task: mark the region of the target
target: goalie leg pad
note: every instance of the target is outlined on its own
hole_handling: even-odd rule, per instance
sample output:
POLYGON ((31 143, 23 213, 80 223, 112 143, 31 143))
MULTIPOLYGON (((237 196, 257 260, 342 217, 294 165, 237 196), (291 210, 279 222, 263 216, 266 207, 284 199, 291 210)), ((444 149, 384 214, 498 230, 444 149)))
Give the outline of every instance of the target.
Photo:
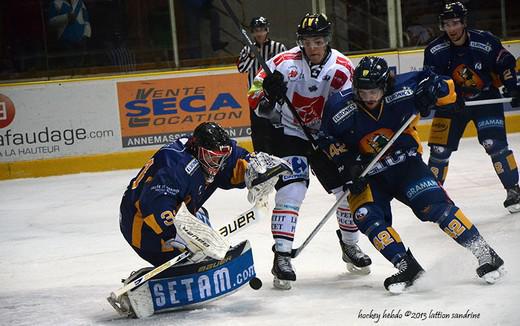
POLYGON ((177 265, 163 272, 156 278, 150 280, 134 290, 128 292, 128 298, 134 317, 143 318, 158 313, 196 307, 214 300, 219 299, 236 291, 245 285, 256 276, 251 248, 247 239, 229 250, 223 260, 208 259, 195 264, 189 263, 177 265))

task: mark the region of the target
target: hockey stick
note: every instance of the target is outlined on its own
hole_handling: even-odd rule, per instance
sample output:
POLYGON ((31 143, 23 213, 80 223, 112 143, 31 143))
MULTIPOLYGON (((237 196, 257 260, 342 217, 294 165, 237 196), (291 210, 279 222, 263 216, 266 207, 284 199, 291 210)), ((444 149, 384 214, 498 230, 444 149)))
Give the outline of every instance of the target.
MULTIPOLYGON (((110 296, 106 298, 112 306, 117 310, 116 303, 118 298, 122 295, 131 290, 167 269, 182 261, 192 255, 189 251, 186 251, 181 254, 166 262, 138 278, 116 290, 110 293, 110 296)), ((218 231, 222 236, 226 237, 239 231, 250 225, 258 219, 259 215, 262 215, 261 211, 267 207, 257 204, 241 214, 231 222, 219 228, 218 231)))
POLYGON ((485 105, 503 103, 508 103, 512 101, 512 98, 510 97, 506 97, 508 98, 503 98, 489 99, 483 100, 469 101, 465 102, 465 106, 470 106, 485 105))
MULTIPOLYGON (((330 208, 322 219, 305 240, 300 247, 292 250, 291 254, 292 258, 296 258, 309 243, 323 226, 336 210, 344 199, 347 197, 350 191, 346 190, 342 195, 331 208, 330 208)), ((367 175, 373 167, 386 152, 393 144, 396 140, 409 125, 416 117, 416 114, 412 114, 382 149, 372 160, 366 168, 361 173, 360 177, 363 177, 367 175)))
MULTIPOLYGON (((249 37, 246 30, 242 27, 238 18, 230 6, 227 0, 220 0, 231 18, 243 37, 247 44, 253 52, 258 61, 263 69, 267 75, 271 75, 273 73, 267 65, 265 60, 249 37)), ((305 124, 286 94, 284 94, 283 100, 287 105, 294 117, 298 122, 302 129, 305 135, 309 140, 313 146, 314 150, 318 150, 319 146, 316 141, 312 135, 310 130, 305 124)))

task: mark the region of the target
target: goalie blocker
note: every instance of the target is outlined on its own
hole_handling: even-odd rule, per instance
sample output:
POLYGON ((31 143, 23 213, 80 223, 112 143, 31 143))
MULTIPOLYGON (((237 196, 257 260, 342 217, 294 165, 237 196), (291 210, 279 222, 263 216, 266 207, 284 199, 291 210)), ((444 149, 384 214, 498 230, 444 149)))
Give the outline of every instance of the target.
MULTIPOLYGON (((194 264, 189 262, 177 265, 168 269, 149 281, 123 295, 120 301, 121 305, 117 309, 120 314, 130 317, 145 318, 157 313, 166 312, 181 309, 192 308, 226 296, 236 291, 245 285, 256 276, 252 252, 249 241, 246 240, 231 248, 222 260, 208 259, 194 264)), ((123 283, 127 284, 151 270, 151 266, 135 272, 123 283)))

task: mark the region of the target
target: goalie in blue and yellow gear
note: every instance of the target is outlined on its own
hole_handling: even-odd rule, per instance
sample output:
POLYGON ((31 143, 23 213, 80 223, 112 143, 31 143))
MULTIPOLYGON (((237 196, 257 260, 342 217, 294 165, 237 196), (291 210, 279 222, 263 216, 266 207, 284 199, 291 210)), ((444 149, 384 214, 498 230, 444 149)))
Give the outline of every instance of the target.
POLYGON ((349 204, 354 215, 354 220, 360 231, 364 233, 377 250, 398 269, 398 273, 386 279, 383 286, 390 291, 398 294, 411 284, 423 273, 423 269, 404 245, 398 233, 392 226, 391 200, 395 198, 409 206, 420 220, 437 223, 441 229, 458 243, 467 248, 477 257, 479 264, 477 274, 491 284, 501 277, 503 261, 481 236, 473 224, 452 201, 422 159, 422 147, 413 122, 395 141, 388 151, 368 173, 367 177, 359 178, 362 169, 384 146, 411 115, 417 112, 427 116, 434 107, 448 111, 454 109, 457 101, 453 82, 450 78, 434 74, 430 71, 412 72, 396 76, 391 76, 386 60, 378 57, 364 57, 355 69, 353 89, 333 96, 328 102, 323 117, 322 130, 324 137, 343 143, 348 153, 334 157, 348 167, 351 177, 349 204))
MULTIPOLYGON (((489 32, 467 28, 466 20, 467 10, 461 2, 447 3, 439 17, 439 24, 443 34, 428 45, 424 53, 424 67, 439 74, 451 76, 455 82, 457 94, 465 100, 474 100, 495 99, 501 97, 498 87, 502 85, 505 87, 505 95, 513 98, 512 106, 516 106, 520 98, 520 88, 517 84, 514 56, 502 46, 499 39, 489 32)), ((520 211, 520 189, 518 185, 519 177, 517 166, 513 152, 508 148, 503 103, 467 107, 461 106, 459 110, 445 111, 437 111, 434 116, 429 141, 431 152, 428 165, 441 183, 446 180, 451 153, 458 149, 459 142, 468 123, 472 120, 476 127, 479 141, 491 159, 496 172, 508 195, 503 205, 511 212, 520 211)))

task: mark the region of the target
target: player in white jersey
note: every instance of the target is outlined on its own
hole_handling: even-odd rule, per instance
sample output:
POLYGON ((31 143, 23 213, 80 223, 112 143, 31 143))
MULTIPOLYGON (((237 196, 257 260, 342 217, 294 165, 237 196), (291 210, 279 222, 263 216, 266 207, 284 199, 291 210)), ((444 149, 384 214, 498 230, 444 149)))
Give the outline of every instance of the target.
MULTIPOLYGON (((272 272, 276 288, 291 289, 291 282, 297 279, 291 263, 291 255, 295 231, 300 208, 306 193, 309 182, 309 170, 311 169, 325 189, 338 197, 342 195, 344 181, 336 165, 322 151, 313 149, 314 140, 309 140, 306 133, 311 136, 319 131, 325 103, 331 94, 350 88, 352 83, 353 66, 351 60, 328 45, 331 34, 331 24, 324 14, 307 14, 300 22, 297 32, 297 46, 270 59, 267 64, 273 73, 268 75, 263 69, 258 73, 249 92, 250 107, 255 108, 258 115, 269 118, 273 124, 282 125, 283 133, 273 146, 273 153, 289 161, 292 165, 295 174, 280 179, 276 186, 275 206, 272 215, 272 232, 275 242, 273 249, 275 254, 272 272), (296 119, 288 105, 283 100, 285 94, 301 119, 296 119), (307 131, 302 130, 302 122, 307 131)), ((347 264, 349 271, 368 274, 371 261, 357 245, 359 232, 352 219, 346 200, 337 209, 337 217, 340 228, 337 232, 342 250, 342 258, 347 264)), ((341 153, 342 148, 336 148, 332 143, 330 149, 341 153)))

